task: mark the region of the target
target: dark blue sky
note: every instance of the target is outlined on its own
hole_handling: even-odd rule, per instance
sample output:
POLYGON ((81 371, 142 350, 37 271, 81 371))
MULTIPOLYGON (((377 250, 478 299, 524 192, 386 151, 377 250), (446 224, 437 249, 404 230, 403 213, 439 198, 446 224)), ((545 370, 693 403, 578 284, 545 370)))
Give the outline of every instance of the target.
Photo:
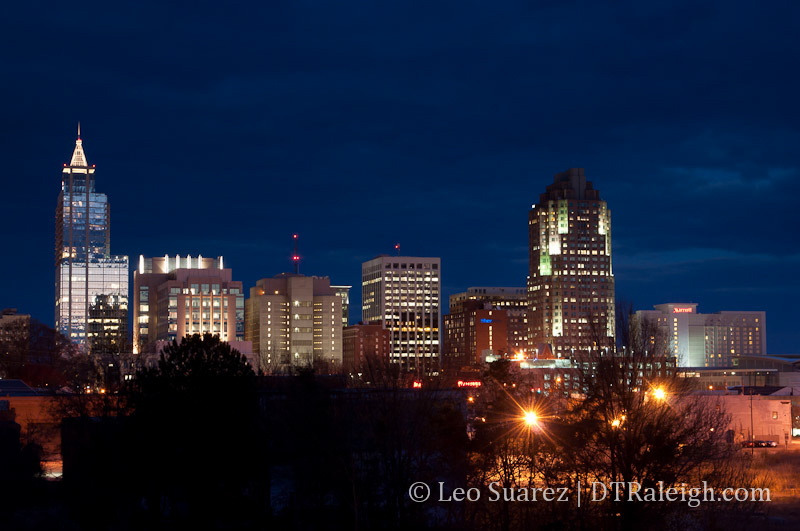
POLYGON ((800 352, 797 318, 800 138, 799 5, 795 2, 620 2, 614 10, 588 2, 396 2, 394 8, 375 1, 185 2, 168 5, 147 0, 126 5, 113 2, 15 2, 6 7, 2 31, 2 158, 0 307, 14 307, 52 324, 54 216, 62 164, 70 160, 79 119, 87 157, 97 168, 98 189, 110 195, 113 253, 131 255, 221 255, 248 289, 258 279, 290 269, 291 233, 301 234, 302 273, 329 275, 335 284, 353 284, 354 321, 360 314, 360 263, 401 243, 403 254, 441 256, 444 295, 476 285, 524 285, 527 272, 527 214, 556 171, 582 166, 612 210, 614 267, 618 295, 641 309, 663 302, 694 301, 702 312, 748 309, 766 311, 769 353, 800 352))

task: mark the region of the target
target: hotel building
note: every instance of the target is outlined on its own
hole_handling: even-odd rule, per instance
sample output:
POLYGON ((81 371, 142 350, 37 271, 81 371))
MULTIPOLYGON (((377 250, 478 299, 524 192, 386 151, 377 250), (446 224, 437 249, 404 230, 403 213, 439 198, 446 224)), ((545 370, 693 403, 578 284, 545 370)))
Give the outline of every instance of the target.
POLYGON ((366 324, 378 324, 391 332, 391 361, 402 364, 404 369, 432 373, 441 370, 441 352, 440 337, 441 319, 440 315, 441 271, 439 258, 382 255, 362 264, 362 321, 366 324))
POLYGON ((70 164, 64 164, 56 214, 55 271, 55 328, 74 342, 91 352, 92 345, 88 338, 88 323, 91 306, 102 305, 105 309, 110 304, 117 304, 107 315, 104 325, 115 327, 127 336, 127 311, 129 262, 127 256, 110 255, 109 204, 106 194, 95 192, 95 165, 89 165, 82 144, 79 126, 78 136, 70 164), (115 323, 108 322, 114 315, 118 316, 115 323))
POLYGON ((272 278, 261 279, 250 291, 250 296, 246 303, 246 315, 245 338, 252 343, 259 360, 259 368, 265 372, 284 371, 292 366, 309 367, 322 363, 327 365, 329 371, 333 371, 342 365, 342 298, 331 285, 328 277, 309 276, 283 273, 272 278))
POLYGON ((558 358, 568 357, 572 350, 581 351, 613 346, 615 331, 615 295, 612 258, 610 210, 585 175, 583 168, 574 168, 555 175, 553 184, 549 185, 529 213, 529 251, 530 264, 528 286, 528 341, 530 350, 541 344, 551 344, 553 353, 558 358))
POLYGON ((679 367, 738 367, 741 356, 766 356, 766 316, 764 311, 723 311, 711 314, 697 314, 697 303, 666 303, 654 306, 655 310, 640 310, 635 313, 637 321, 647 320, 658 325, 659 334, 650 341, 662 341, 664 350, 677 358, 679 367))
MULTIPOLYGON (((466 304, 476 308, 504 311, 505 328, 507 335, 506 343, 509 352, 517 352, 527 350, 528 346, 527 334, 528 330, 527 315, 527 289, 520 287, 469 287, 467 291, 449 295, 449 316, 455 316, 463 311, 466 304), (473 300, 484 304, 477 306, 470 304, 473 300)), ((448 342, 448 316, 445 316, 445 342, 448 342)))
POLYGON ((460 311, 443 316, 443 367, 448 371, 459 370, 465 367, 479 365, 485 362, 488 356, 495 358, 501 358, 511 354, 508 343, 509 311, 493 309, 491 302, 473 300, 469 300, 458 306, 460 311))

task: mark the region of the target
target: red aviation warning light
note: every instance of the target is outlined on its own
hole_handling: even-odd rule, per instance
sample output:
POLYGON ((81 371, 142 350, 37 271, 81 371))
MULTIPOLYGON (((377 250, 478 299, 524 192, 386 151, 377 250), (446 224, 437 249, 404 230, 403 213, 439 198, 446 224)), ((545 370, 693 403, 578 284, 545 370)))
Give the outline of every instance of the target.
POLYGON ((300 257, 298 251, 298 234, 293 234, 294 247, 294 251, 292 259, 294 266, 294 273, 299 275, 299 265, 300 257))

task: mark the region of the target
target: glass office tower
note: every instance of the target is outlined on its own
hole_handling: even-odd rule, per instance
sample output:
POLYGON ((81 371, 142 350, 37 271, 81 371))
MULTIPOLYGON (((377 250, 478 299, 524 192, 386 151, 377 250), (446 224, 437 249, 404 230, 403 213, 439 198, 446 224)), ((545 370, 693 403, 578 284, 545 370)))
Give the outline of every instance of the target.
MULTIPOLYGON (((107 195, 95 192, 95 166, 88 164, 83 148, 79 129, 75 147, 70 164, 65 164, 62 171, 62 184, 56 211, 56 244, 55 251, 56 285, 55 318, 57 330, 88 351, 92 349, 87 323, 90 307, 97 305, 100 298, 107 307, 108 300, 127 308, 128 290, 128 256, 110 255, 109 206, 107 195)), ((112 308, 109 315, 118 315, 121 322, 109 324, 127 333, 127 311, 114 312, 112 308)))

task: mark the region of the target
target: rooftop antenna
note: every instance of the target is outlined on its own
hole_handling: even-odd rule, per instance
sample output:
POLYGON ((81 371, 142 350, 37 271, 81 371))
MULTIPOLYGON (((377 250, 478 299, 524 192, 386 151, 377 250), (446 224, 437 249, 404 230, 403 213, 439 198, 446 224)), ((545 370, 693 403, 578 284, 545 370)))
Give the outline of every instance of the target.
POLYGON ((294 266, 294 273, 299 275, 299 262, 300 258, 298 252, 298 235, 293 233, 294 249, 294 253, 292 258, 294 266))
POLYGON ((80 131, 80 121, 78 121, 77 132, 78 139, 80 139, 81 134, 80 131))
POLYGON ((397 256, 400 256, 400 244, 398 243, 396 244, 395 245, 395 250, 397 254, 397 256))

